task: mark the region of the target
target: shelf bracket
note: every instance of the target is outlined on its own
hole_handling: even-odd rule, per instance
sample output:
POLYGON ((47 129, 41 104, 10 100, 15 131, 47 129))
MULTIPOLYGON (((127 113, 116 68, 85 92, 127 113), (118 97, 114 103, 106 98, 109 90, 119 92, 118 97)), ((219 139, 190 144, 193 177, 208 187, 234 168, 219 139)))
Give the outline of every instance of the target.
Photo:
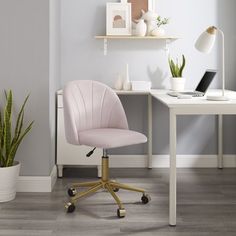
POLYGON ((108 55, 107 54, 108 42, 106 38, 104 38, 104 56, 108 55))

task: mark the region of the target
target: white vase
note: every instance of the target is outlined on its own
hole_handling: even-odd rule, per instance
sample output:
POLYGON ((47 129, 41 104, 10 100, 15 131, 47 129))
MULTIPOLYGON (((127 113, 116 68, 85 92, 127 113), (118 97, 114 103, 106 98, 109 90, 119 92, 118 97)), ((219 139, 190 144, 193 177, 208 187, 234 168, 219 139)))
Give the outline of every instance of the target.
POLYGON ((123 80, 121 75, 119 74, 115 83, 114 88, 117 90, 122 90, 123 86, 123 80))
POLYGON ((156 20, 158 16, 158 14, 152 11, 148 11, 146 12, 142 11, 142 19, 144 19, 145 20, 147 24, 147 28, 146 35, 149 36, 151 35, 151 31, 155 28, 156 22, 156 20))
POLYGON ((147 29, 146 34, 147 36, 151 36, 151 33, 155 27, 154 24, 155 26, 155 21, 151 20, 149 21, 147 21, 147 29))
POLYGON ((180 92, 183 91, 184 91, 185 85, 185 83, 186 79, 182 77, 172 77, 171 79, 170 77, 171 89, 171 90, 180 92))
POLYGON ((159 27, 156 28, 151 31, 151 35, 154 36, 159 37, 163 37, 165 34, 165 30, 163 28, 159 27))
POLYGON ((132 88, 132 87, 129 77, 129 67, 127 63, 126 67, 126 71, 125 78, 123 84, 123 89, 127 91, 131 90, 132 88))
POLYGON ((138 23, 136 25, 136 35, 138 36, 142 36, 142 37, 146 35, 147 30, 147 26, 145 22, 144 23, 144 19, 140 19, 138 23))
POLYGON ((14 199, 16 194, 16 188, 17 182, 19 175, 20 167, 20 163, 18 162, 14 162, 14 165, 9 167, 0 167, 0 202, 5 202, 10 201, 14 199))

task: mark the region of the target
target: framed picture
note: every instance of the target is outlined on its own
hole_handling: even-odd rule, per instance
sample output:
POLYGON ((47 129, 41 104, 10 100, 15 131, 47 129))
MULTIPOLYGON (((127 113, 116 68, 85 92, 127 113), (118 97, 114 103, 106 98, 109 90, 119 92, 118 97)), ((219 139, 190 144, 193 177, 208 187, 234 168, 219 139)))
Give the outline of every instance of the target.
POLYGON ((129 3, 131 3, 132 13, 132 21, 134 21, 140 19, 142 15, 142 10, 146 11, 145 12, 149 10, 151 11, 155 11, 155 0, 128 0, 129 3))
POLYGON ((132 33, 131 14, 131 3, 107 3, 106 8, 106 34, 109 35, 131 35, 132 33))

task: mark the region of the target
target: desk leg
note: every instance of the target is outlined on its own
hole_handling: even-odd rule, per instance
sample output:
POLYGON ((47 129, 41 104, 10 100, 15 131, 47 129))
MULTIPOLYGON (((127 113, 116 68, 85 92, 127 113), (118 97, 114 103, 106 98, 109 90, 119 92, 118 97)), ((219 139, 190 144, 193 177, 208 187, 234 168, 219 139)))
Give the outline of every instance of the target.
POLYGON ((218 115, 218 168, 221 169, 223 168, 223 115, 218 115))
POLYGON ((172 226, 176 226, 176 115, 170 108, 170 129, 169 133, 170 151, 170 166, 169 185, 169 225, 172 226))
POLYGON ((152 167, 152 97, 149 93, 148 98, 148 168, 151 169, 152 167))

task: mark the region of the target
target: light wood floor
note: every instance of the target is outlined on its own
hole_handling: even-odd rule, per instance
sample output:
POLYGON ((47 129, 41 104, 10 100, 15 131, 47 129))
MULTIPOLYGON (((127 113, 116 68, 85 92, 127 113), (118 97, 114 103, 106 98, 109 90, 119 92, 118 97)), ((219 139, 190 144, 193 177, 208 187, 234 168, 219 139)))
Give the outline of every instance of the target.
POLYGON ((127 213, 126 218, 119 220, 116 216, 117 207, 112 199, 106 192, 102 191, 78 203, 75 213, 70 214, 66 214, 63 207, 64 203, 67 199, 66 194, 68 183, 95 179, 96 174, 94 170, 76 170, 67 169, 64 174, 71 177, 66 177, 57 181, 54 191, 51 193, 18 193, 16 199, 12 202, 0 204, 0 235, 35 236, 33 235, 47 236, 51 235, 55 236, 69 236, 73 235, 100 236, 133 235, 144 236, 148 235, 175 236, 230 236, 236 236, 236 169, 226 169, 222 170, 214 169, 182 169, 178 170, 178 186, 177 227, 168 227, 168 170, 164 169, 156 169, 152 170, 140 169, 115 169, 111 171, 111 176, 118 181, 134 185, 145 188, 152 198, 151 204, 145 205, 140 204, 140 194, 123 191, 118 192, 125 205, 127 213))

